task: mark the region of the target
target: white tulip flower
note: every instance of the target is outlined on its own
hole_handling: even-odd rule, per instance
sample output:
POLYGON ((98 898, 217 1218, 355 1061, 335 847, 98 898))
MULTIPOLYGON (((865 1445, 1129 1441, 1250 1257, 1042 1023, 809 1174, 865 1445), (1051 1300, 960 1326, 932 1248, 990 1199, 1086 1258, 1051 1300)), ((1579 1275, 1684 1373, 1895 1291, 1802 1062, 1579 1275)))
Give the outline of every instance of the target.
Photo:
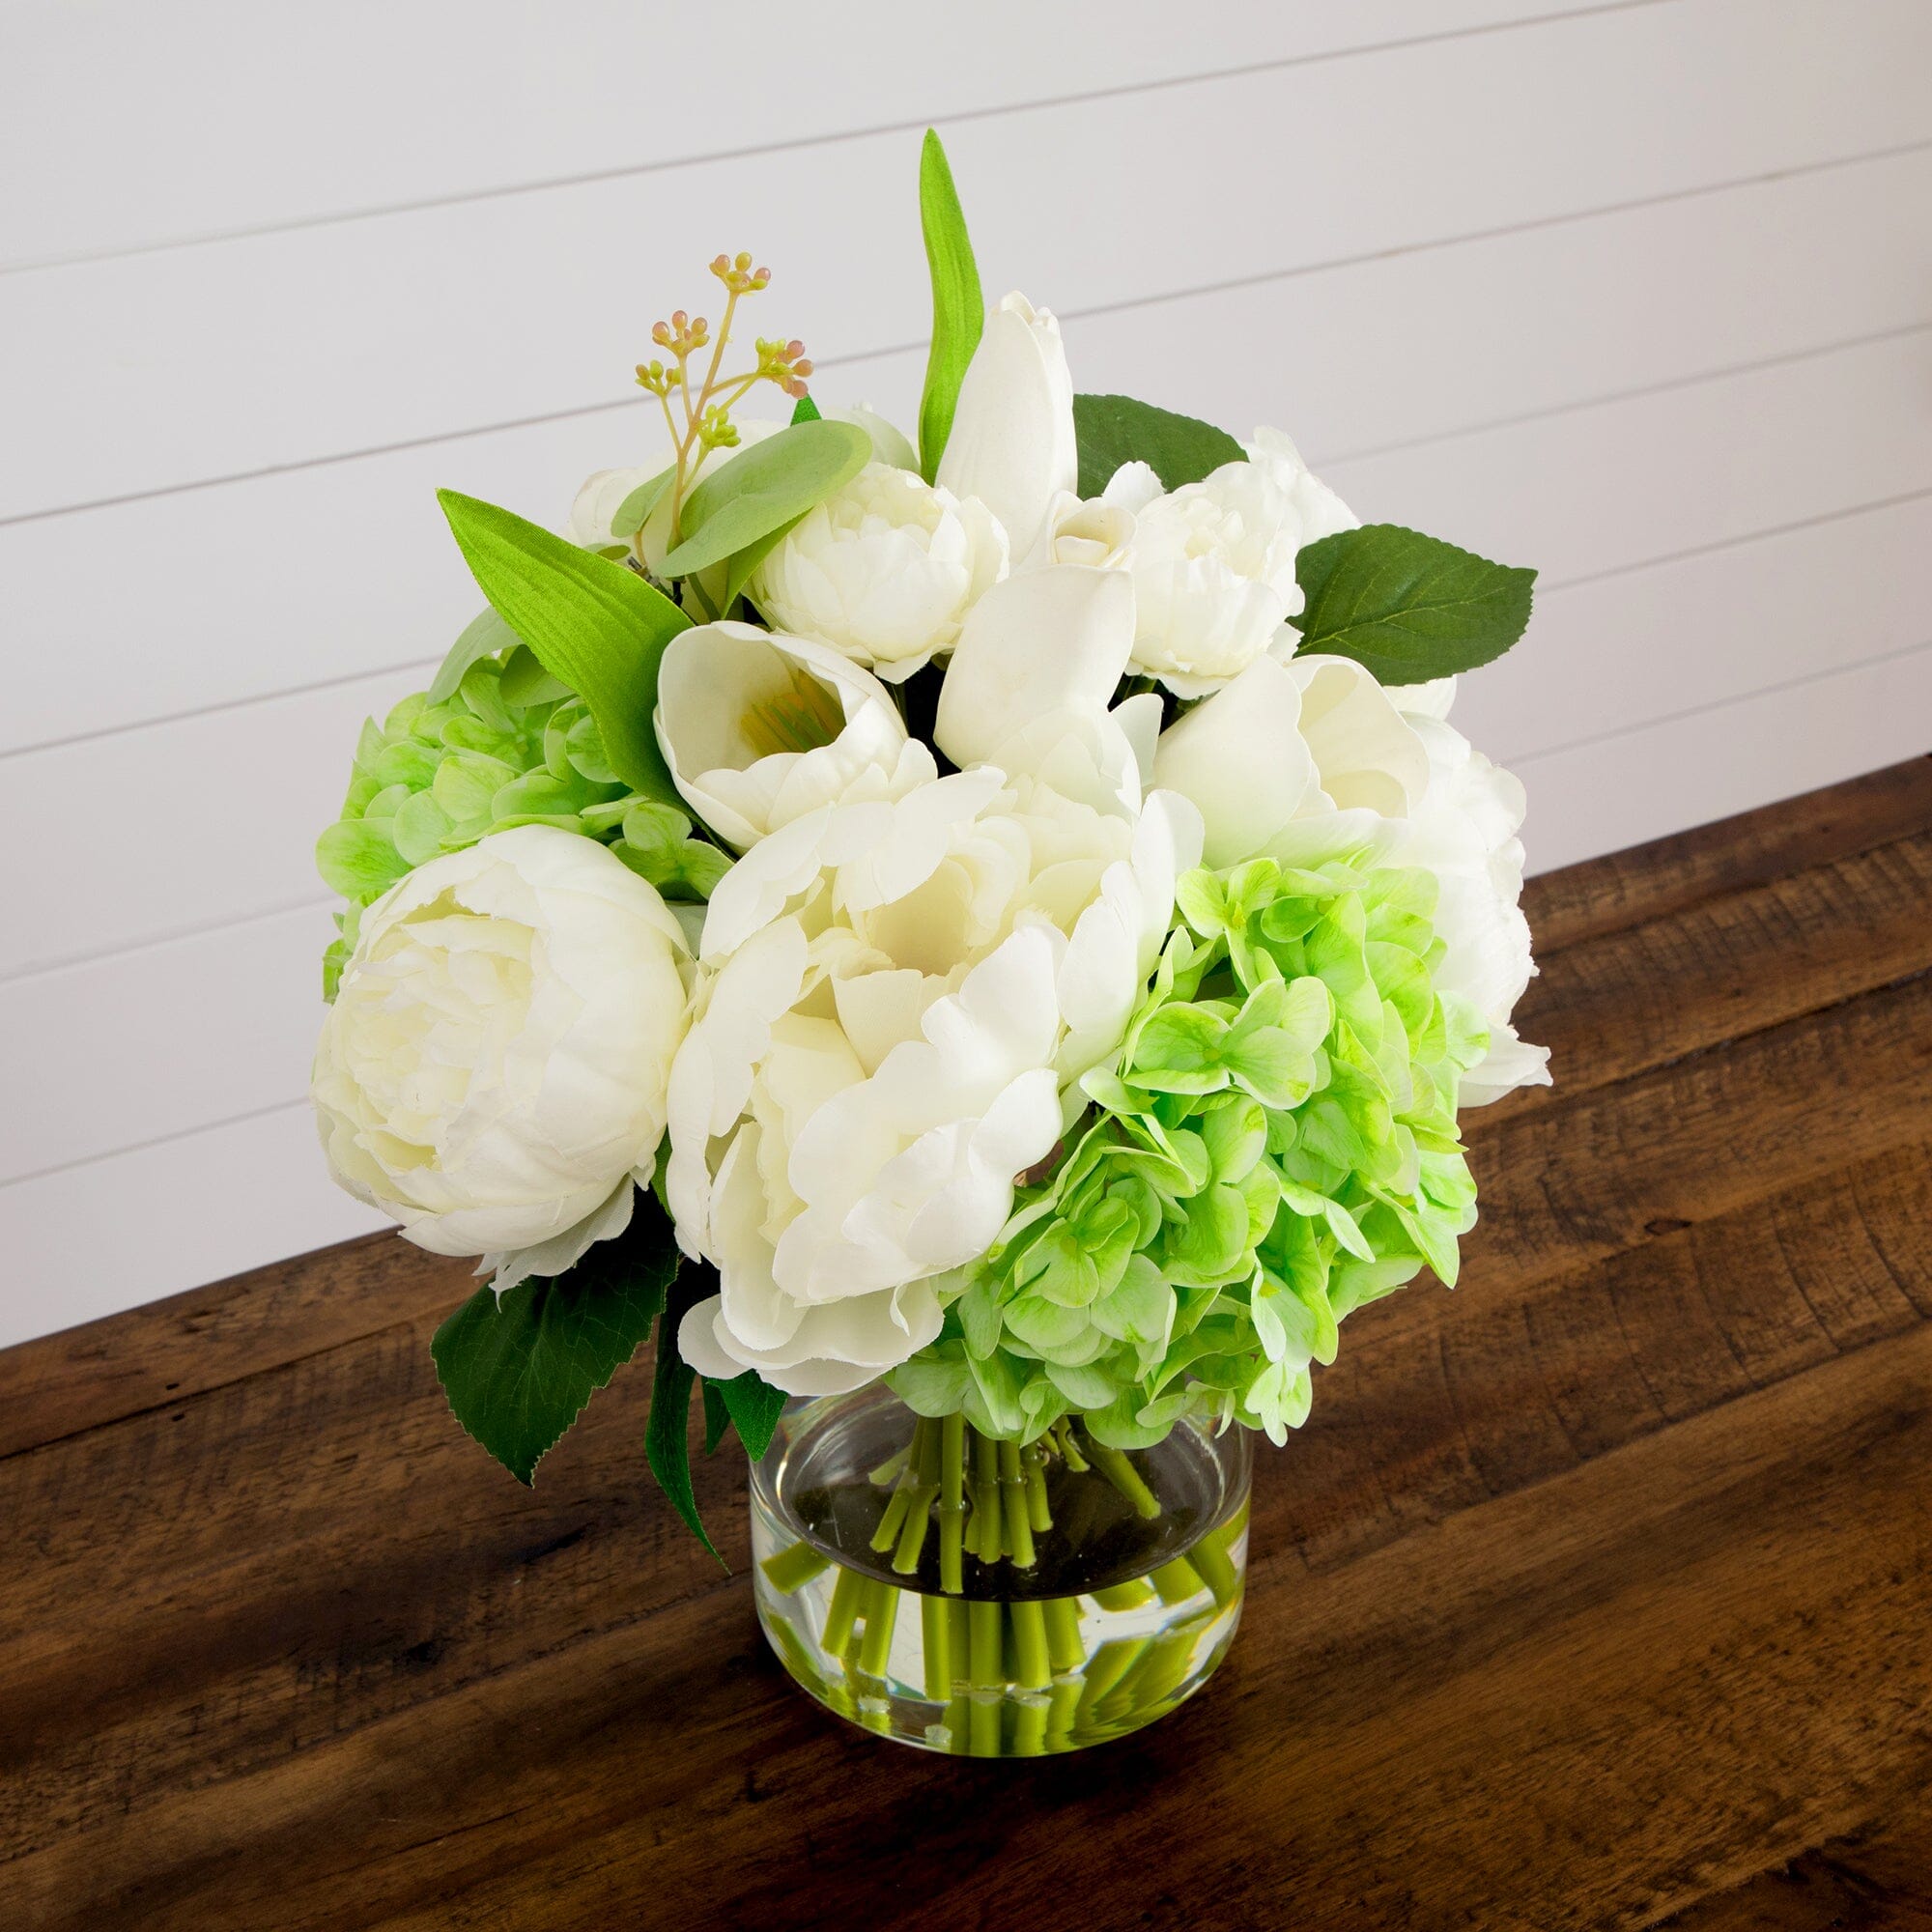
POLYGON ((873 677, 823 644, 730 621, 686 629, 665 648, 659 671, 655 732, 681 797, 721 838, 740 852, 783 824, 822 805, 899 795, 937 774, 926 745, 910 737, 890 693, 873 677))
POLYGON ((916 472, 876 461, 804 516, 761 562, 747 586, 749 596, 776 630, 821 642, 890 682, 900 682, 955 641, 969 610, 987 589, 1007 574, 1009 554, 1006 534, 984 502, 926 484, 916 472))
POLYGON ((1295 576, 1295 555, 1305 545, 1358 525, 1341 499, 1308 471, 1293 444, 1278 432, 1261 429, 1243 460, 1224 465, 1200 481, 1163 495, 1157 476, 1145 463, 1124 465, 1109 483, 1101 500, 1136 516, 1130 563, 1140 610, 1133 664, 1183 697, 1199 697, 1221 687, 1276 644, 1284 622, 1300 612, 1304 600, 1295 576))
POLYGON ((437 1253, 484 1256, 501 1291, 529 1273, 555 1274, 629 1222, 634 1176, 647 1182, 664 1131, 671 1063, 686 1027, 688 953, 682 930, 654 889, 595 840, 555 827, 527 824, 422 864, 360 915, 358 940, 317 1046, 311 1090, 323 1144, 337 1181, 355 1197, 395 1216, 409 1239, 437 1253))
POLYGON ((1004 528, 1014 564, 1030 557, 1042 538, 1055 497, 1075 490, 1078 465, 1073 413, 1073 388, 1057 319, 1047 310, 1035 310, 1022 294, 1012 293, 991 312, 962 382, 952 426, 934 480, 961 499, 976 498, 986 504, 1004 528))
POLYGON ((895 800, 823 808, 755 844, 718 887, 707 914, 694 1023, 671 1074, 668 1191, 681 1243, 718 1266, 722 1293, 692 1311, 679 1335, 685 1358, 707 1376, 732 1376, 749 1367, 792 1394, 834 1393, 862 1385, 934 1339, 941 1321, 934 1279, 983 1253, 1010 1212, 1016 1177, 1053 1151, 1081 1074, 1118 1047, 1170 923, 1175 880, 1199 855, 1199 825, 1185 802, 1154 794, 1138 812, 1080 804, 1039 779, 982 767, 936 780, 895 800))

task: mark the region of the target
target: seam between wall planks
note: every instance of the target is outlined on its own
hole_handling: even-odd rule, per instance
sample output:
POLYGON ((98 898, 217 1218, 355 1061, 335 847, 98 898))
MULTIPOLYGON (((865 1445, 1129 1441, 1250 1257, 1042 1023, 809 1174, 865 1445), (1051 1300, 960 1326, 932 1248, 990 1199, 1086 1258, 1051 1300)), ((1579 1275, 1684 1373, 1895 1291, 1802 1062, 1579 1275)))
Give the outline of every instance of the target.
POLYGON ((0 264, 0 277, 56 270, 62 268, 104 262, 498 200, 612 181, 643 178, 677 167, 746 160, 835 147, 851 141, 970 125, 1006 114, 1049 111, 1095 101, 1122 99, 1523 31, 1577 19, 1655 8, 1673 0, 1598 0, 1598 4, 1576 6, 1498 20, 1249 63, 1163 75, 1098 88, 1021 99, 934 115, 865 125, 766 144, 700 151, 639 163, 564 173, 481 188, 191 233, 123 247, 82 250, 0 264))
MULTIPOLYGON (((1064 322, 1075 322, 1282 283, 1390 260, 1449 252, 1461 246, 1588 223, 1594 220, 1907 156, 1932 150, 1930 139, 1888 146, 1817 162, 1762 171, 1658 194, 1598 204, 1583 209, 1358 254, 1327 258, 1250 277, 1229 278, 1061 311, 1064 322)), ((618 398, 344 450, 0 516, 2 528, 410 451, 459 443, 473 439, 634 410, 636 398, 618 398)), ((923 340, 814 358, 820 371, 849 368, 923 351, 923 340)), ((1520 418, 1502 417, 1407 442, 1383 445, 1326 459, 1335 462, 1377 456, 1537 417, 1535 413, 1520 418)), ((1932 326, 1931 321, 1769 359, 1763 367, 1884 339, 1932 326)), ((1693 384, 1758 366, 1745 363, 1651 385, 1656 388, 1693 384)), ((1630 399, 1652 391, 1642 388, 1588 399, 1597 402, 1630 399)), ((1640 5, 1666 4, 1666 0, 1635 0, 1640 5)), ((1585 407, 1580 400, 1562 409, 1585 407)))

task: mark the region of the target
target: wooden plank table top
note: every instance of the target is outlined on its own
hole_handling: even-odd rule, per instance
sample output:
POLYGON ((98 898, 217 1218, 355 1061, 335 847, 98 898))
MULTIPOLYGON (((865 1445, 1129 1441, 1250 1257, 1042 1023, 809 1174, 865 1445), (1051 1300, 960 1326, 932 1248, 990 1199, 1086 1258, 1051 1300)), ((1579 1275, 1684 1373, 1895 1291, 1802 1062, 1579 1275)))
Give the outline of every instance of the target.
POLYGON ((1557 1085, 1469 1117, 1483 1209, 1457 1291, 1420 1286, 1351 1317, 1304 1431, 1258 1459, 1251 1595, 1232 1657, 1201 1697, 1131 1741, 1023 1765, 952 1761, 888 1746, 832 1719, 788 1684, 756 1634, 747 1577, 742 1455, 700 1465, 700 1497, 732 1574, 698 1549, 644 1478, 640 1369, 624 1372, 523 1492, 454 1426, 435 1383, 427 1340, 469 1285, 463 1268, 383 1236, 301 1259, 0 1353, 0 1928, 386 1928, 1374 1926, 1774 1928, 1932 1924, 1932 758, 1531 884, 1543 966, 1522 1028, 1552 1046, 1557 1085))

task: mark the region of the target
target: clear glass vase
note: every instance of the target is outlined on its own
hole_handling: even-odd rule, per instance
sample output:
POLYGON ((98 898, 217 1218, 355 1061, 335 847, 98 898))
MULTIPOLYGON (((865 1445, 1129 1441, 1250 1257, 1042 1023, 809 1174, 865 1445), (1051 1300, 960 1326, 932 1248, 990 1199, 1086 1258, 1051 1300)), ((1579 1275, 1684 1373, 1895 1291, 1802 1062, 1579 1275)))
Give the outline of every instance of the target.
POLYGON ((959 1418, 921 1419, 880 1385, 847 1395, 791 1402, 751 1481, 754 1594, 763 1631, 789 1673, 821 1703, 858 1724, 917 1747, 976 1756, 1037 1755, 1120 1737, 1166 1714, 1202 1687, 1225 1654, 1241 1613, 1251 1466, 1247 1432, 1181 1422, 1155 1447, 1124 1453, 1096 1443, 1073 1421, 1025 1449, 978 1436, 959 1418))

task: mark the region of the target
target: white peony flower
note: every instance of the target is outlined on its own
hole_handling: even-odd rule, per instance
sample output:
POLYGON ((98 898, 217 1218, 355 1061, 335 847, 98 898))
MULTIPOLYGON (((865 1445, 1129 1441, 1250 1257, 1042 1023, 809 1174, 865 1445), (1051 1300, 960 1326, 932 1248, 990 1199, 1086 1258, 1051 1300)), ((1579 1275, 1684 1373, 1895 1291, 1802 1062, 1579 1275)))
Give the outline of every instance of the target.
POLYGON ((1042 778, 983 767, 936 780, 895 800, 823 808, 757 843, 722 882, 707 913, 694 1023, 671 1074, 668 1190, 681 1242, 718 1266, 722 1293, 693 1310, 679 1335, 686 1359, 708 1376, 733 1376, 749 1366, 790 1393, 830 1393, 860 1386, 934 1339, 942 1319, 933 1279, 983 1253, 1010 1212, 1015 1177, 1049 1153, 1065 1127, 1063 1093, 1118 1045, 1170 923, 1175 878, 1198 857, 1199 828, 1185 803, 1156 794, 1141 809, 1071 799, 1042 778))
POLYGON ((1300 611, 1304 599, 1295 579, 1295 556, 1302 546, 1358 524, 1336 495, 1309 472, 1292 442, 1278 432, 1261 429, 1243 461, 1226 464, 1202 480, 1166 495, 1146 464, 1126 464, 1108 484, 1102 501, 1135 514, 1131 568, 1140 608, 1134 665, 1183 697, 1199 696, 1219 688, 1272 647, 1285 621, 1300 611))
POLYGON ((1430 780, 1391 855, 1394 863, 1430 868, 1439 882, 1435 928, 1447 951, 1435 974, 1438 988, 1466 998, 1486 1016, 1491 1028, 1490 1053, 1465 1076, 1460 1094, 1464 1105, 1484 1104, 1520 1086, 1550 1084, 1548 1049, 1521 1042, 1510 1021, 1515 1007, 1535 972, 1529 926, 1520 906, 1525 852, 1518 836, 1526 806, 1520 781, 1479 753, 1455 728, 1437 719, 1416 716, 1410 722, 1428 753, 1430 780))
POLYGON ((1078 466, 1073 412, 1073 388, 1058 323, 1050 311, 1034 309, 1022 294, 1012 293, 991 312, 961 384, 954 416, 935 480, 960 499, 979 498, 1003 526, 1015 566, 1030 557, 1044 537, 1049 511, 1057 496, 1074 492, 1078 466))
POLYGON ((821 806, 863 798, 897 796, 937 774, 929 750, 908 734, 893 697, 876 679, 823 644, 733 622, 718 622, 682 631, 664 650, 659 674, 655 733, 682 798, 720 838, 741 851, 784 823, 821 806))
POLYGON ((497 1264, 499 1290, 531 1273, 554 1274, 629 1221, 634 1173, 647 1179, 664 1131, 670 1065, 686 1026, 688 952, 680 928, 653 888, 592 838, 533 824, 501 832, 418 867, 361 914, 357 943, 321 1034, 311 1086, 322 1141, 337 1181, 355 1196, 396 1216, 409 1239, 439 1254, 484 1255, 497 1264))
POLYGON ((1370 673, 1352 661, 1317 654, 1281 662, 1264 654, 1162 733, 1153 756, 1154 782, 1189 797, 1204 815, 1206 863, 1221 868, 1264 854, 1292 865, 1312 864, 1364 844, 1387 850, 1398 825, 1421 803, 1430 782, 1430 759, 1422 740, 1370 673))
POLYGON ((916 472, 874 461, 838 491, 808 512, 756 568, 747 592, 774 629, 819 641, 892 682, 899 682, 956 640, 967 613, 982 593, 1008 573, 1008 538, 984 502, 925 484, 916 472))

